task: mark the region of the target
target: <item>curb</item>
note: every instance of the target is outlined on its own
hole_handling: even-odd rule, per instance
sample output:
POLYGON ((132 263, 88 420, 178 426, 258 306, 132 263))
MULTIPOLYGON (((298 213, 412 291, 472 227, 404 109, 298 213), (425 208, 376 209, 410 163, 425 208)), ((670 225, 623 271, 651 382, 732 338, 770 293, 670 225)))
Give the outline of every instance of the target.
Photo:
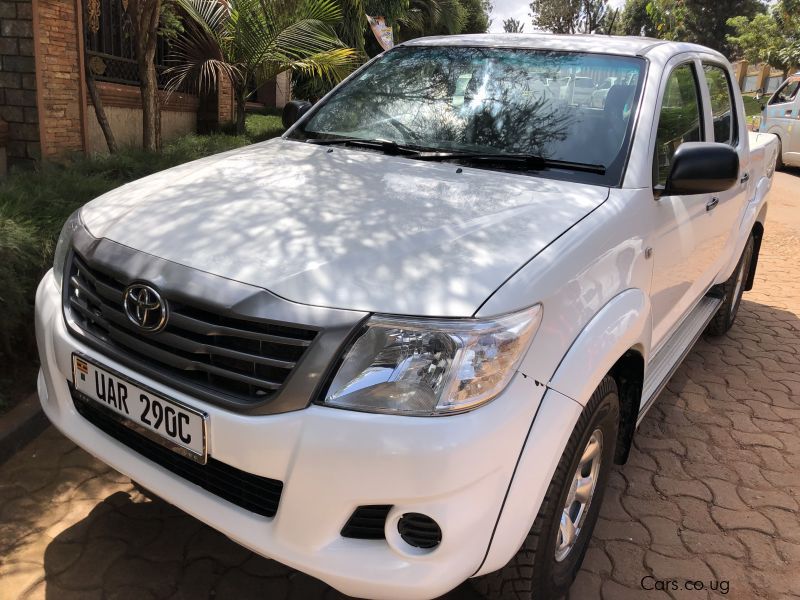
POLYGON ((41 433, 47 426, 49 422, 41 408, 37 394, 33 393, 8 412, 0 417, 0 464, 4 463, 22 447, 41 433))

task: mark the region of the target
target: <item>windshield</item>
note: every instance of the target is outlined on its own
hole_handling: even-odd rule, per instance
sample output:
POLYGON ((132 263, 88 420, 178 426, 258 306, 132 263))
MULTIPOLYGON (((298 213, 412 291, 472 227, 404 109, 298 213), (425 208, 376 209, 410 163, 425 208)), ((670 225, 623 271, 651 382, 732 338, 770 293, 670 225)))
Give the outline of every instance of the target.
MULTIPOLYGON (((385 54, 340 88, 289 136, 296 139, 330 140, 337 138, 380 140, 438 151, 530 155, 556 161, 601 166, 596 173, 573 173, 574 177, 617 186, 622 172, 645 61, 634 57, 521 49, 435 46, 431 47, 400 47, 385 54), (605 94, 591 99, 596 84, 614 81, 605 94)), ((571 171, 563 167, 552 167, 546 171, 571 171)))

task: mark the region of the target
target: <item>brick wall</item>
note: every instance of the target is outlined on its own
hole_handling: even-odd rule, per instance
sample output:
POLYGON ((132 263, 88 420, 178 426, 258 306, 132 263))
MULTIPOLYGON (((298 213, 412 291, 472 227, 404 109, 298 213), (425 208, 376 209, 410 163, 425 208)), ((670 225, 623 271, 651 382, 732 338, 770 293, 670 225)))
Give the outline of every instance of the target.
POLYGON ((32 0, 0 0, 0 118, 8 123, 7 157, 9 166, 23 166, 32 163, 40 155, 33 35, 32 0))
POLYGON ((227 77, 219 77, 217 104, 218 109, 217 118, 218 124, 226 124, 235 121, 235 105, 232 85, 230 81, 227 77))
POLYGON ((85 147, 83 68, 80 58, 82 50, 80 0, 33 0, 35 13, 37 81, 40 110, 40 125, 41 153, 44 158, 52 158, 72 152, 83 152, 85 147))

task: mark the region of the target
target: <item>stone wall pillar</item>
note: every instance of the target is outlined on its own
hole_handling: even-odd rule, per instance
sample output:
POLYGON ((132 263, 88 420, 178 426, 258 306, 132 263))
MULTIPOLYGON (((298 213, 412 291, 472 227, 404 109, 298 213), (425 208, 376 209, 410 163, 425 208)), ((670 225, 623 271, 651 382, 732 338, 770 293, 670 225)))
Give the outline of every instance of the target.
POLYGON ((83 152, 86 146, 85 137, 86 124, 85 120, 86 94, 84 85, 82 19, 83 14, 81 0, 33 0, 33 23, 36 34, 35 39, 36 74, 41 150, 43 158, 53 158, 70 153, 83 152))
POLYGON ((737 83, 740 90, 744 89, 745 82, 747 75, 749 63, 743 59, 733 63, 734 72, 737 83))
POLYGON ((217 123, 220 125, 229 124, 235 121, 235 117, 236 111, 232 85, 229 79, 223 76, 219 78, 217 97, 217 123))
POLYGON ((32 0, 0 0, 0 118, 7 123, 7 145, 5 149, 7 154, 8 167, 32 165, 40 154, 33 34, 34 30, 32 0))

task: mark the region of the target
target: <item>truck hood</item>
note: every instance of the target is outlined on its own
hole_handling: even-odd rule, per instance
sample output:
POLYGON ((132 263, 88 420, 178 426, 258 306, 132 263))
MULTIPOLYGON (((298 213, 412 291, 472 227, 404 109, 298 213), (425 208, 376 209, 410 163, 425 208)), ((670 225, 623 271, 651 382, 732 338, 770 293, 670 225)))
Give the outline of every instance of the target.
POLYGON ((87 204, 81 215, 91 234, 206 272, 260 287, 287 299, 306 304, 374 312, 428 316, 470 316, 514 272, 608 197, 607 188, 442 163, 430 163, 372 152, 277 139, 182 165, 121 187, 87 204))

